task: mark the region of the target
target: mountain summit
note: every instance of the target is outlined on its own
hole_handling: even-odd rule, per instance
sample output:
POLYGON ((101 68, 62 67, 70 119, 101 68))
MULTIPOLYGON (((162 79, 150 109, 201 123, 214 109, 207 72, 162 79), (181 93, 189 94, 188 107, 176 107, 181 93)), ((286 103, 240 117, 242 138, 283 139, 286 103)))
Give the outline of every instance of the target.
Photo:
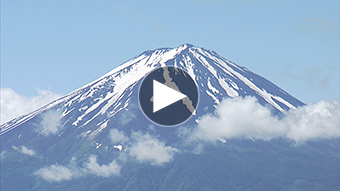
MULTIPOLYGON (((229 140, 219 139, 221 144, 205 143, 190 141, 191 137, 183 135, 191 131, 191 127, 196 127, 202 116, 212 114, 223 99, 252 96, 262 105, 270 109, 272 115, 278 118, 287 111, 305 104, 264 78, 222 57, 213 51, 187 44, 174 48, 165 48, 146 51, 119 66, 98 79, 26 115, 21 116, 1 125, 1 190, 265 190, 310 189, 313 185, 310 180, 324 181, 337 187, 334 178, 322 177, 333 173, 334 168, 333 146, 329 150, 329 154, 319 164, 321 146, 306 146, 302 148, 294 148, 288 143, 280 139, 267 143, 250 138, 246 140, 229 140), (183 124, 173 128, 159 127, 148 120, 139 107, 138 100, 139 87, 144 77, 156 68, 170 66, 181 68, 189 74, 197 85, 199 93, 199 101, 193 116, 183 124), (308 177, 300 173, 307 169, 308 177), (327 164, 323 170, 321 164, 327 164), (311 164, 314 168, 309 168, 311 164)), ((324 183, 319 188, 326 188, 324 183)))
MULTIPOLYGON (((303 105, 303 103, 290 95, 286 92, 262 77, 250 71, 246 67, 241 67, 222 57, 213 51, 202 48, 196 47, 190 44, 184 44, 176 48, 165 48, 146 51, 123 64, 96 80, 45 106, 29 114, 17 118, 1 126, 1 135, 29 121, 37 116, 50 110, 57 110, 62 112, 62 119, 67 122, 62 126, 72 126, 76 127, 93 126, 101 126, 101 124, 107 124, 113 116, 123 110, 126 110, 131 103, 137 103, 136 99, 141 81, 147 74, 158 67, 169 66, 179 67, 189 73, 194 80, 200 91, 200 103, 197 112, 197 117, 207 112, 211 112, 224 97, 251 96, 255 96, 262 105, 270 105, 276 113, 303 105), (206 108, 203 113, 203 108, 206 108)), ((101 131, 101 127, 91 132, 93 135, 101 131)))

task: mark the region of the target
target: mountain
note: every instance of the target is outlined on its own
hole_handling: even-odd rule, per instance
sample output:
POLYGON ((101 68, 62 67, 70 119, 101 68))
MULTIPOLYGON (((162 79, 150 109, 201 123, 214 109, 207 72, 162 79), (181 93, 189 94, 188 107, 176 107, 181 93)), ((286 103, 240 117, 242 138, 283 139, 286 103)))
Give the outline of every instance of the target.
POLYGON ((224 98, 254 96, 260 104, 269 108, 274 116, 283 116, 284 112, 305 105, 303 103, 264 78, 220 56, 216 52, 188 44, 184 44, 176 48, 165 48, 146 51, 123 64, 96 80, 46 105, 31 113, 19 117, 1 125, 1 190, 171 190, 291 190, 298 189, 319 190, 340 188, 336 180, 339 176, 336 171, 338 158, 336 142, 328 141, 296 147, 292 146, 284 140, 278 139, 270 142, 247 140, 228 140, 227 144, 206 143, 189 143, 177 133, 184 126, 189 129, 195 127, 202 116, 213 113, 215 109, 224 98), (139 87, 143 78, 154 69, 163 66, 175 66, 183 69, 193 78, 199 89, 199 103, 193 116, 182 125, 169 128, 159 127, 148 120, 139 108, 138 101, 139 87), (187 151, 193 149, 200 150, 201 145, 205 149, 199 154, 187 151))
POLYGON ((255 96, 262 105, 268 105, 272 106, 276 113, 303 105, 303 103, 290 95, 286 92, 267 80, 243 67, 238 66, 220 56, 215 52, 201 48, 195 47, 189 44, 185 44, 175 49, 169 48, 158 49, 153 51, 147 51, 123 64, 108 73, 100 78, 41 108, 27 115, 15 119, 1 126, 1 135, 27 122, 40 114, 52 109, 62 111, 64 120, 68 121, 64 126, 70 125, 80 127, 95 125, 99 125, 110 121, 110 118, 122 110, 127 109, 130 103, 137 103, 136 99, 139 86, 143 77, 157 67, 166 66, 173 66, 181 68, 188 72, 195 81, 200 91, 201 100, 200 106, 197 110, 197 116, 202 113, 203 108, 207 107, 210 113, 222 99, 223 97, 250 96, 255 96))

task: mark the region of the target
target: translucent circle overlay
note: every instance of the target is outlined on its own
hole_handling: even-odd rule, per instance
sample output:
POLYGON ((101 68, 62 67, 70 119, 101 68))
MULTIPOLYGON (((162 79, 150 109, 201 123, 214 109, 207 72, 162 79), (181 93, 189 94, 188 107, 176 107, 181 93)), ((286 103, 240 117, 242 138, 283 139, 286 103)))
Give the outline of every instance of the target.
POLYGON ((143 80, 140 86, 139 91, 139 104, 144 114, 148 119, 157 124, 163 126, 175 126, 180 124, 188 120, 195 111, 198 104, 198 90, 196 85, 194 81, 187 72, 179 68, 175 67, 162 67, 154 70, 147 75, 143 80), (155 80, 166 86, 173 89, 186 95, 187 97, 180 100, 156 112, 153 112, 153 80, 155 80))

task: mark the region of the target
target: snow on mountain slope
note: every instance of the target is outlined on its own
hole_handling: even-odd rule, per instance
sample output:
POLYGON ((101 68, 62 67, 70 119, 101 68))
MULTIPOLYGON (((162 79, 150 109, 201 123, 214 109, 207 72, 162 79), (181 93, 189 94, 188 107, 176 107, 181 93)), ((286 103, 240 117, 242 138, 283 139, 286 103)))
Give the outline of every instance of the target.
POLYGON ((276 114, 304 104, 267 80, 243 67, 241 67, 229 61, 210 50, 193 46, 189 44, 185 44, 175 48, 164 48, 145 52, 121 65, 98 79, 43 107, 29 114, 17 118, 2 125, 0 135, 3 135, 33 118, 49 110, 54 110, 62 112, 63 126, 73 126, 79 128, 89 125, 97 127, 91 130, 91 135, 94 136, 101 132, 107 125, 111 117, 123 110, 128 110, 128 107, 137 95, 140 82, 146 75, 157 67, 168 66, 180 67, 189 73, 199 88, 200 94, 200 101, 197 110, 197 117, 213 109, 224 97, 249 96, 255 96, 262 105, 268 105, 274 108, 276 114))
MULTIPOLYGON (((0 133, 1 149, 1 190, 167 190, 171 189, 184 190, 221 190, 225 189, 234 190, 282 190, 320 188, 320 190, 338 190, 339 139, 331 139, 299 146, 294 146, 284 138, 289 136, 289 131, 282 131, 281 124, 272 123, 285 118, 292 112, 308 113, 316 109, 329 107, 334 109, 319 112, 307 118, 325 118, 328 123, 322 123, 320 128, 336 123, 336 119, 327 117, 328 113, 336 110, 334 104, 321 103, 319 107, 308 106, 299 108, 304 104, 264 78, 223 58, 213 51, 187 44, 175 48, 168 48, 146 51, 116 68, 98 79, 46 105, 31 113, 19 117, 2 125, 0 133), (199 89, 199 101, 194 115, 182 124, 171 128, 157 126, 146 118, 139 107, 138 98, 139 87, 145 75, 161 66, 177 66, 188 72, 194 80, 199 89), (252 104, 249 109, 243 104, 239 104, 241 100, 247 100, 246 105, 252 104), (224 113, 233 120, 225 120, 219 113, 224 113), (245 139, 232 139, 234 134, 245 139), (277 137, 269 141, 264 141, 268 137, 277 137)), ((294 114, 290 126, 298 131, 296 124, 303 120, 302 128, 318 125, 318 120, 312 120, 305 124, 303 115, 297 122, 294 114)), ((335 136, 325 127, 323 137, 335 136)), ((298 133, 305 136, 305 131, 298 133)))

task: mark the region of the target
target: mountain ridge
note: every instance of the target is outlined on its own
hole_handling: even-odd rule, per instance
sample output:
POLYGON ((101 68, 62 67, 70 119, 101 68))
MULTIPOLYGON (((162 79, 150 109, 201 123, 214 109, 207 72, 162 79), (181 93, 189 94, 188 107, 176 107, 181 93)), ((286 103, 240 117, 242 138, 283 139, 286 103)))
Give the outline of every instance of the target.
MULTIPOLYGON (((293 108, 304 105, 302 102, 291 96, 286 92, 264 78, 253 73, 244 67, 240 67, 220 56, 216 52, 202 48, 196 47, 190 44, 184 44, 176 48, 164 48, 146 51, 124 63, 101 77, 50 103, 27 115, 22 116, 1 125, 1 135, 14 128, 42 112, 47 110, 59 104, 64 103, 66 108, 69 103, 65 103, 71 99, 75 100, 79 99, 81 101, 95 94, 95 88, 99 89, 105 85, 115 90, 106 94, 104 100, 101 100, 100 104, 106 101, 113 103, 107 105, 98 113, 102 116, 115 101, 120 99, 120 96, 125 96, 124 91, 129 88, 131 89, 148 73, 156 68, 168 65, 182 68, 188 72, 201 90, 200 94, 207 94, 214 100, 216 105, 224 97, 246 96, 248 90, 241 91, 237 85, 236 80, 240 83, 246 84, 246 88, 254 92, 247 95, 257 96, 261 104, 266 105, 270 105, 280 112, 293 108), (213 74, 202 81, 199 77, 197 71, 202 72, 202 65, 204 70, 213 74), (259 85, 252 83, 253 78, 264 82, 265 87, 259 88, 259 85), (274 94, 280 94, 280 96, 268 93, 268 89, 279 89, 274 94), (215 71, 211 64, 212 62, 220 68, 219 72, 215 71), (86 92, 88 94, 78 97, 82 92, 86 92), (213 86, 211 81, 216 81, 217 85, 213 86), (225 93, 215 91, 221 88, 225 93), (288 95, 288 101, 281 97, 288 95), (123 83, 118 81, 128 77, 123 83), (197 62, 201 64, 201 68, 197 67, 197 62), (224 71, 229 76, 222 76, 224 71), (207 89, 206 92, 202 92, 202 88, 207 89), (132 70, 133 66, 137 69, 132 70), (208 88, 204 88, 204 86, 209 86, 208 88), (216 89, 215 86, 221 86, 216 89), (127 82, 132 80, 133 83, 127 82), (111 92, 115 95, 110 95, 111 92)), ((96 108, 92 106, 92 108, 85 109, 85 115, 89 114, 96 108)), ((82 114, 77 120, 72 123, 76 126, 82 119, 82 114)), ((127 101, 124 107, 117 106, 122 109, 126 108, 129 103, 127 101)), ((70 110, 64 110, 63 115, 67 113, 70 110)), ((114 115, 114 112, 109 115, 114 115)))
POLYGON ((336 111, 336 104, 320 103, 320 107, 309 107, 266 79, 220 56, 213 51, 185 44, 175 48, 165 48, 146 51, 124 63, 101 77, 50 103, 29 114, 20 117, 1 125, 1 190, 260 190, 339 190, 339 138, 333 134, 320 134, 325 137, 331 136, 336 139, 322 139, 318 141, 294 146, 294 137, 288 137, 287 124, 295 126, 296 121, 285 123, 285 115, 306 107, 310 109, 302 112, 320 108, 330 107, 322 117, 327 116, 328 111, 336 111), (148 120, 139 107, 138 100, 139 87, 146 74, 161 66, 177 66, 188 72, 198 86, 199 100, 195 114, 182 124, 172 127, 161 127, 148 120), (226 110, 230 120, 226 122, 219 114, 226 110), (236 129, 234 136, 222 128, 236 129), (249 132, 242 133, 253 123, 257 123, 249 132), (242 105, 245 100, 252 109, 248 110, 242 105))

